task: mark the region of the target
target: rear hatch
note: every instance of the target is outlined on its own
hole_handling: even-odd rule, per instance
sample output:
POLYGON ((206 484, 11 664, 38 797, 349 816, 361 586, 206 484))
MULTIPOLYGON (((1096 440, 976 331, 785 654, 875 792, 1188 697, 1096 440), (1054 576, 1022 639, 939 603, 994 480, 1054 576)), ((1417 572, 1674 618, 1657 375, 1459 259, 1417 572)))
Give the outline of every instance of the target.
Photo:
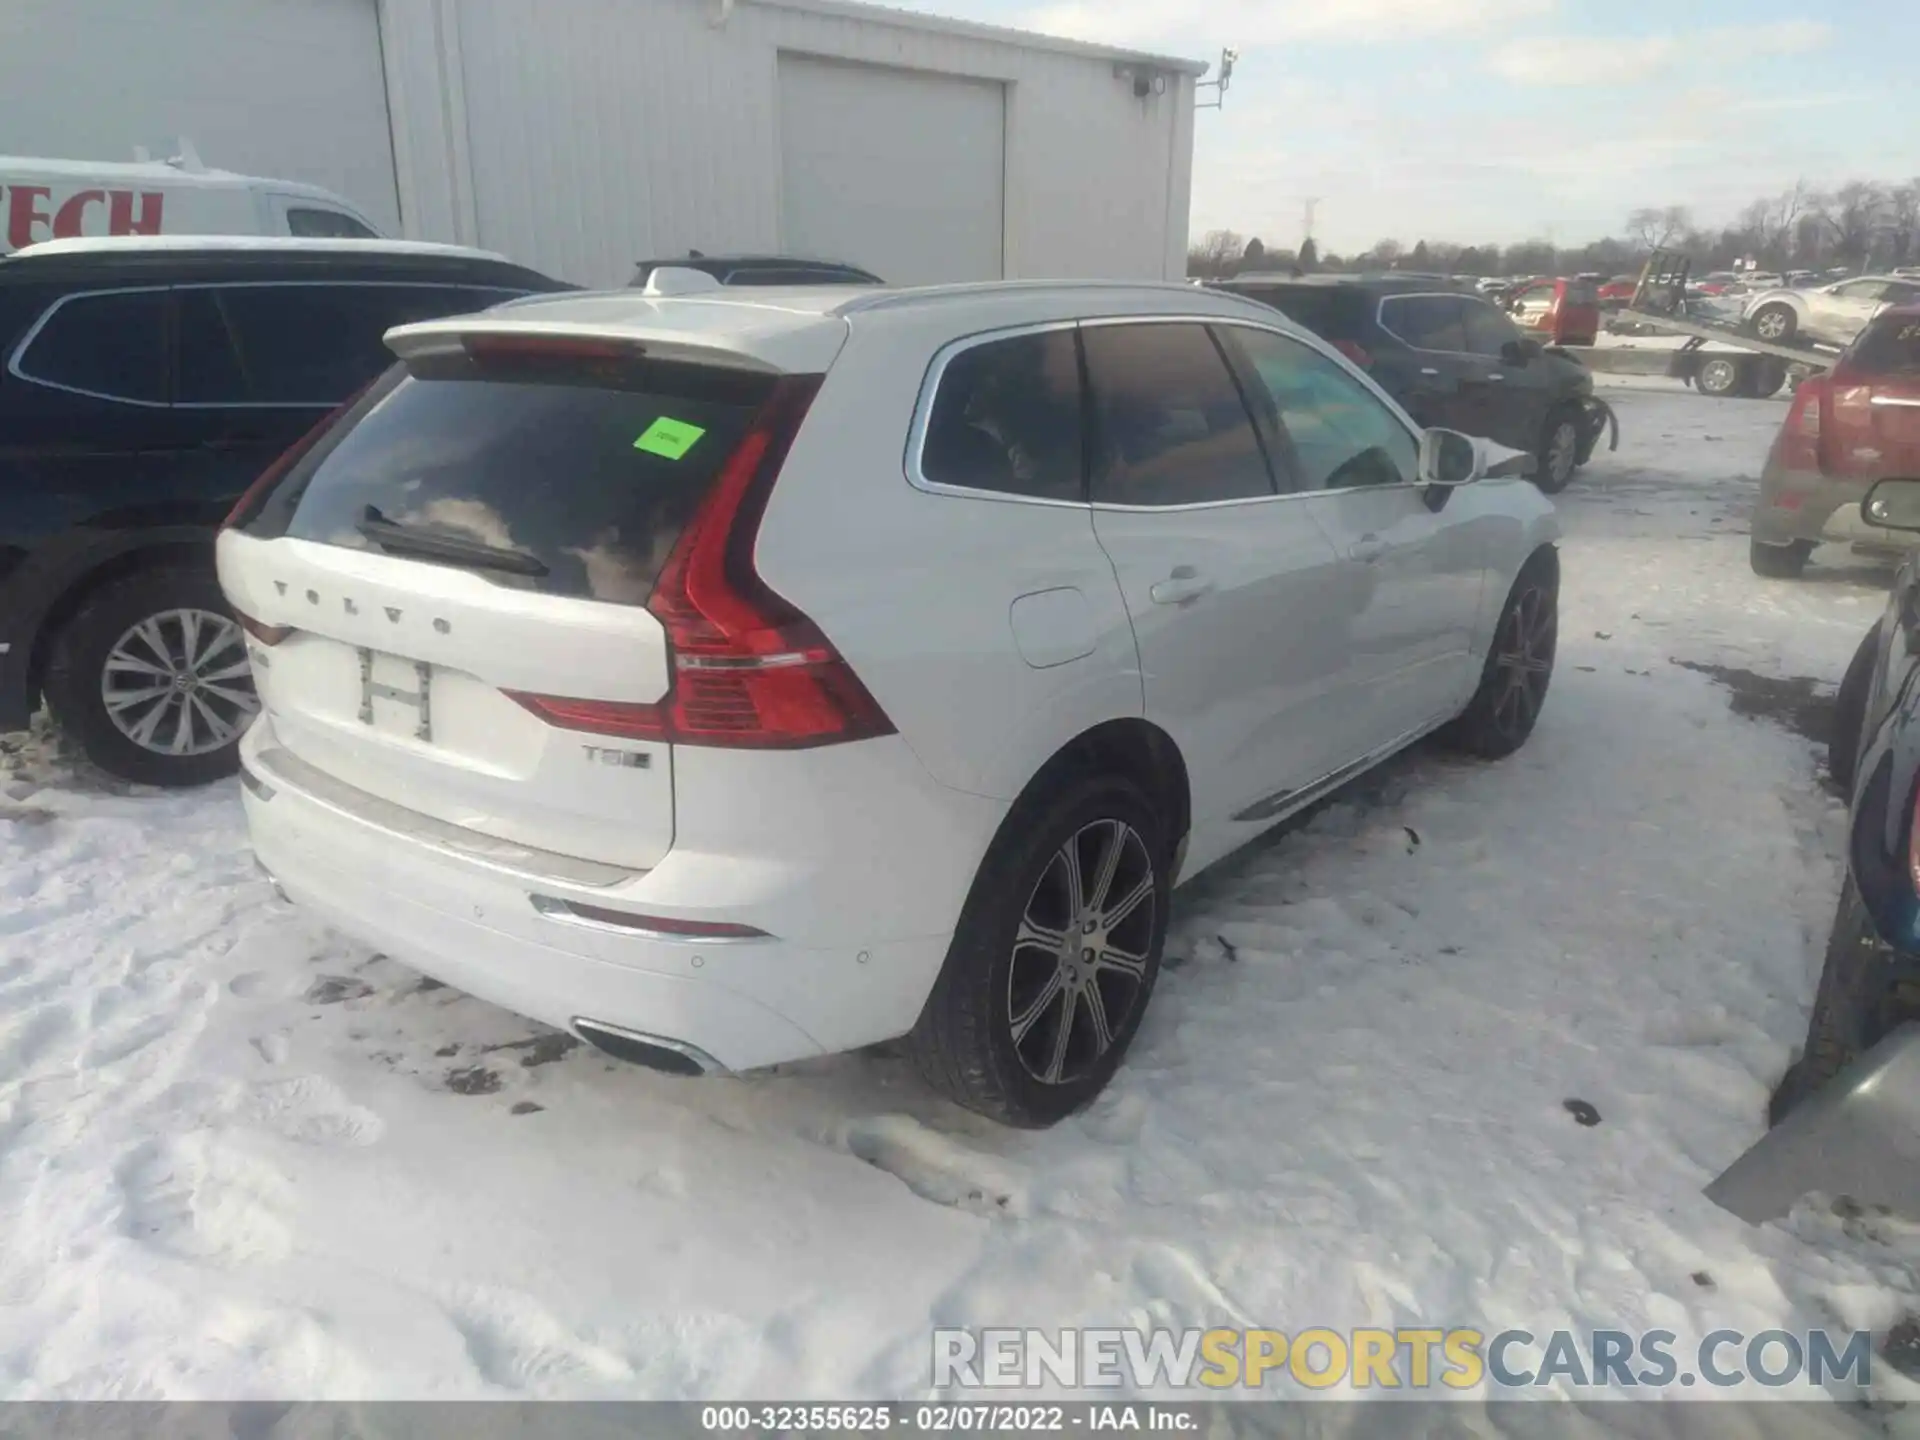
POLYGON ((1895 477, 1920 477, 1920 310, 1908 308, 1876 317, 1837 364, 1831 376, 1830 407, 1833 429, 1828 455, 1831 472, 1866 480, 1895 477))
POLYGON ((646 359, 637 345, 578 339, 471 335, 398 365, 289 468, 244 501, 219 545, 220 579, 245 620, 272 744, 338 784, 453 825, 540 850, 644 869, 662 859, 674 839, 671 750, 655 710, 671 689, 672 656, 665 626, 645 605, 684 532, 751 436, 749 469, 767 450, 759 422, 783 382, 773 373, 738 364, 646 359))

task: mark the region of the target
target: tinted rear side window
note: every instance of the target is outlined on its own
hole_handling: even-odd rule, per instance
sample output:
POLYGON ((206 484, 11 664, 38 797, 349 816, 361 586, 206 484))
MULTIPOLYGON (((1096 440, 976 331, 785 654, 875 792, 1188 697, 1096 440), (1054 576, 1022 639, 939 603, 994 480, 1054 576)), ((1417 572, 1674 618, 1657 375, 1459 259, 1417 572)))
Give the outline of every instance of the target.
MULTIPOLYGON (((381 373, 394 359, 382 341, 385 331, 397 325, 463 313, 508 297, 503 293, 466 288, 419 285, 329 283, 214 287, 201 292, 217 310, 220 322, 236 349, 248 403, 331 408, 381 373)), ((205 401, 227 398, 219 392, 200 395, 205 401)))
POLYGON ((1388 297, 1382 303, 1380 312, 1382 325, 1413 349, 1441 352, 1465 352, 1468 348, 1463 322, 1463 302, 1459 297, 1428 295, 1418 296, 1388 297))
POLYGON ((176 403, 333 406, 382 372, 393 359, 381 337, 395 325, 477 311, 516 297, 519 291, 478 287, 333 284, 329 285, 192 287, 180 289, 176 403), (309 328, 282 332, 280 324, 305 321, 309 328))
POLYGON ((682 530, 745 433, 772 386, 768 379, 682 366, 653 365, 577 378, 548 369, 539 373, 442 368, 392 378, 362 405, 360 417, 296 468, 246 527, 252 533, 379 551, 360 526, 375 518, 424 533, 531 554, 547 573, 528 577, 484 569, 488 578, 550 594, 624 604, 643 604, 682 530))
POLYGON ((980 343, 955 354, 944 368, 929 418, 920 467, 929 482, 997 493, 1067 501, 1084 500, 1083 396, 1074 331, 1063 329, 980 343))
POLYGON ((17 362, 20 374, 49 385, 117 399, 163 404, 166 399, 166 295, 164 290, 73 296, 55 308, 17 362))
POLYGON ((1083 334, 1098 446, 1090 493, 1096 503, 1162 507, 1273 495, 1273 481, 1245 399, 1214 338, 1199 323, 1089 326, 1083 334))
POLYGON ((1920 374, 1920 317, 1906 315, 1883 317, 1872 323, 1858 340, 1850 357, 1850 366, 1870 374, 1920 374))
POLYGON ((1364 341, 1369 307, 1368 297, 1357 288, 1344 286, 1302 285, 1249 286, 1232 287, 1235 293, 1271 306, 1322 338, 1332 341, 1364 341))

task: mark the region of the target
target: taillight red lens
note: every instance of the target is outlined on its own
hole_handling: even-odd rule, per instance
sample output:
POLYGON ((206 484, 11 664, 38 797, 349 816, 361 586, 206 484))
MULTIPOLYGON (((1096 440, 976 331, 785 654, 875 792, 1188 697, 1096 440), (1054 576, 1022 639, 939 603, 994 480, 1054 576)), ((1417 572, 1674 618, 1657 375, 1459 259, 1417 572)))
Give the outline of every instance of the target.
POLYGON ((1822 444, 1824 424, 1823 418, 1831 388, 1830 377, 1814 376, 1803 381, 1794 395, 1779 439, 1781 463, 1788 469, 1818 472, 1824 471, 1822 444))
POLYGON ((740 748, 804 748, 893 734, 893 724, 835 648, 811 621, 764 583, 753 567, 753 547, 772 484, 818 387, 818 378, 789 377, 780 382, 680 536, 658 577, 647 607, 666 629, 672 666, 670 693, 653 705, 510 693, 512 698, 553 725, 604 734, 685 744, 740 748))
POLYGON ((1334 341, 1334 348, 1356 365, 1364 369, 1370 368, 1372 361, 1370 353, 1356 342, 1348 340, 1334 341))
POLYGON ((377 377, 323 417, 282 453, 258 476, 241 496, 219 527, 223 531, 234 527, 250 519, 268 493, 286 474, 378 381, 377 377))

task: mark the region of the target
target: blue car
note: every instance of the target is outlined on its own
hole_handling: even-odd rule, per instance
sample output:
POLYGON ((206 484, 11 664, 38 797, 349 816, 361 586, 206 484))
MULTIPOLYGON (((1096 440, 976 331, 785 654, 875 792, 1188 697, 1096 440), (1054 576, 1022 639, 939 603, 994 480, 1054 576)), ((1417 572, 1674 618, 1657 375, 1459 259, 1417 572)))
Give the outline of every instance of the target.
MULTIPOLYGON (((1920 1018, 1920 745, 1920 558, 1911 552, 1895 577, 1887 609, 1853 656, 1838 693, 1829 754, 1831 772, 1850 797, 1847 871, 1802 1054, 1776 1089, 1770 1112, 1775 1122, 1904 1021, 1920 1018)), ((1891 532, 1920 532, 1920 477, 1882 480, 1867 491, 1860 508, 1866 524, 1891 532)))

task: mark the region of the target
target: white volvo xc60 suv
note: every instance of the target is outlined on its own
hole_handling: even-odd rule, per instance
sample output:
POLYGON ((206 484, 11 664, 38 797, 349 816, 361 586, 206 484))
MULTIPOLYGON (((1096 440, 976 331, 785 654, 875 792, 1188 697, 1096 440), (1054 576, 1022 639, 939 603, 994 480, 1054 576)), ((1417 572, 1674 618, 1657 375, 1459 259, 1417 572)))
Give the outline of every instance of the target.
POLYGON ((1273 310, 1225 294, 1174 285, 997 284, 923 289, 568 295, 390 332, 397 365, 260 479, 218 538, 218 573, 245 626, 264 710, 243 744, 245 803, 257 854, 288 898, 426 973, 636 1061, 683 1073, 747 1069, 905 1036, 925 1075, 963 1104, 1013 1124, 1048 1125, 1100 1091, 1137 1031, 1158 975, 1172 887, 1429 731, 1485 757, 1512 752, 1531 732, 1552 674, 1558 577, 1553 507, 1483 442, 1417 427, 1362 372, 1273 310))

